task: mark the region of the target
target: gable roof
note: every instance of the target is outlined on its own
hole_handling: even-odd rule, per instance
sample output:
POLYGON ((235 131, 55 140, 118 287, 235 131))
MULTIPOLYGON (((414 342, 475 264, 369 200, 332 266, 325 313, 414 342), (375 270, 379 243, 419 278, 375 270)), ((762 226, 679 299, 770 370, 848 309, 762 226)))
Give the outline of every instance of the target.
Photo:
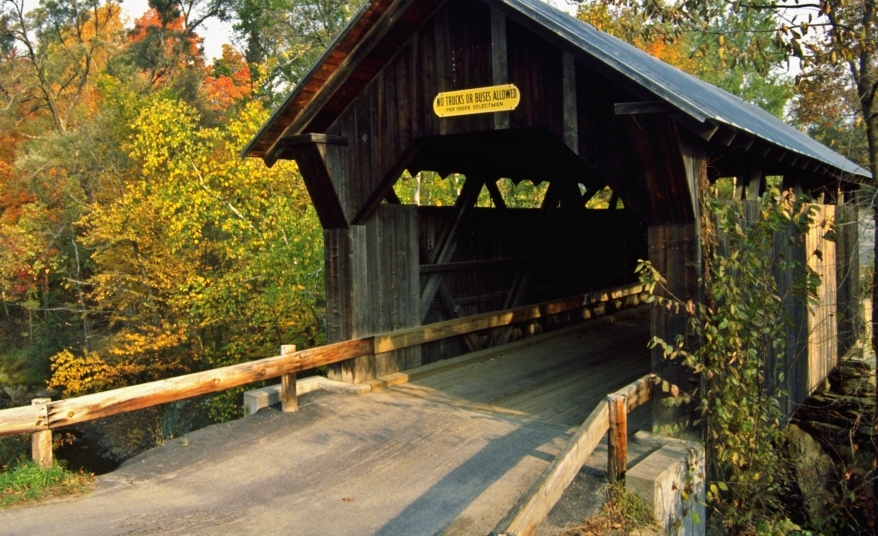
MULTIPOLYGON (((822 163, 841 173, 846 179, 860 181, 872 178, 868 171, 756 106, 680 70, 539 0, 488 0, 514 18, 527 21, 544 35, 550 37, 575 55, 583 55, 602 64, 635 85, 639 86, 696 122, 716 125, 746 134, 769 144, 822 163)), ((296 87, 244 150, 242 156, 265 156, 278 140, 285 136, 302 133, 289 130, 305 107, 322 88, 343 61, 364 39, 368 39, 375 24, 393 4, 390 0, 374 0, 362 8, 323 56, 296 87)), ((403 4, 424 4, 426 8, 422 13, 429 15, 440 2, 433 0, 409 0, 403 4)))

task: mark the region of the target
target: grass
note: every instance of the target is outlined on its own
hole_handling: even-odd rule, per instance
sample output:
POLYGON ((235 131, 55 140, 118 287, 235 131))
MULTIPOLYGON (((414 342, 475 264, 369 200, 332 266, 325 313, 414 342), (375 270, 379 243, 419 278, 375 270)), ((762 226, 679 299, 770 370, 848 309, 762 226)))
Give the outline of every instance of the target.
POLYGON ((77 473, 69 471, 56 463, 49 469, 40 469, 34 461, 22 461, 9 467, 7 471, 0 472, 0 507, 7 507, 31 501, 38 501, 46 498, 64 495, 82 493, 88 490, 89 486, 93 479, 93 475, 88 473, 77 473))
POLYGON ((582 525, 565 530, 558 536, 609 536, 635 534, 660 534, 652 509, 646 502, 627 490, 623 483, 615 483, 608 487, 606 501, 597 515, 587 518, 582 525))

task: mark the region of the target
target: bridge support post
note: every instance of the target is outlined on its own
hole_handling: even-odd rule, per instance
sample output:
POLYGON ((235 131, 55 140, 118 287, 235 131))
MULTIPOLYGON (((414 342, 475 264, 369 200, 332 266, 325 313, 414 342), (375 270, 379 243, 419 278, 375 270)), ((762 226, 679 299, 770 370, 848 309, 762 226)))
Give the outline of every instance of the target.
POLYGON ((608 467, 607 476, 609 483, 624 480, 627 469, 627 437, 628 433, 627 418, 627 397, 623 395, 613 394, 607 397, 609 416, 608 449, 608 467))
MULTIPOLYGON (((47 429, 36 432, 32 434, 32 459, 37 462, 38 466, 43 469, 48 469, 52 467, 53 463, 53 450, 52 431, 47 429)), ((51 398, 36 398, 32 400, 32 405, 46 407, 46 404, 51 403, 51 398)))
MULTIPOLYGON (((282 375, 281 394, 282 411, 287 412, 294 412, 298 410, 297 389, 296 373, 282 375)), ((282 345, 280 350, 281 356, 296 352, 296 345, 282 345)))

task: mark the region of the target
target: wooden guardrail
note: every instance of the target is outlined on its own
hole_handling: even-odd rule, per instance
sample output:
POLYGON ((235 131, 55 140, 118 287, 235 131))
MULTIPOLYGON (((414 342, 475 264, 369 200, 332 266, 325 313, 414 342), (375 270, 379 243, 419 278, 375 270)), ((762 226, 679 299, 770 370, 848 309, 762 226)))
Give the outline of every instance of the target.
POLYGON ((446 338, 509 325, 582 308, 588 310, 587 317, 604 315, 608 304, 615 304, 619 308, 636 305, 645 295, 644 285, 634 284, 497 312, 481 314, 313 348, 244 363, 58 401, 43 399, 30 406, 17 407, 0 411, 0 436, 24 433, 33 434, 100 418, 221 391, 246 384, 285 376, 289 378, 296 373, 358 357, 392 351, 446 338))
POLYGON ((597 406, 577 430, 566 446, 539 478, 500 522, 492 532, 493 536, 529 536, 533 534, 563 494, 606 433, 609 432, 608 479, 612 481, 623 477, 627 467, 627 413, 650 401, 656 376, 650 374, 610 395, 597 406))

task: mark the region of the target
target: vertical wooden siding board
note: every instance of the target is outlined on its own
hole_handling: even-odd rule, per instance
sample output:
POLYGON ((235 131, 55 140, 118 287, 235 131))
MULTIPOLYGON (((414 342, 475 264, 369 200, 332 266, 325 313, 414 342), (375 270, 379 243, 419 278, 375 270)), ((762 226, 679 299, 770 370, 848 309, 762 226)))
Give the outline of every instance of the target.
MULTIPOLYGON (((335 191, 340 205, 345 215, 345 219, 349 222, 349 215, 346 210, 346 194, 344 190, 346 181, 343 170, 343 161, 345 154, 340 146, 331 145, 326 148, 326 166, 330 180, 335 191)), ((340 121, 337 121, 331 128, 327 130, 327 135, 344 136, 340 121)))
MULTIPOLYGON (((393 330, 402 329, 405 323, 405 313, 404 304, 401 298, 401 289, 405 282, 398 256, 400 251, 405 246, 399 242, 402 238, 400 226, 401 222, 399 209, 402 206, 392 206, 388 212, 389 219, 392 232, 387 235, 386 241, 391 243, 385 246, 388 265, 388 276, 390 287, 390 325, 393 330)), ((404 369, 404 360, 407 349, 393 353, 387 364, 388 370, 395 372, 404 369)))
MULTIPOLYGON (((408 207, 397 206, 394 211, 395 227, 395 249, 394 254, 395 268, 394 277, 398 285, 398 302, 396 308, 398 312, 397 324, 401 329, 412 326, 411 317, 413 315, 408 298, 411 284, 408 253, 409 253, 408 242, 409 230, 408 225, 408 207)), ((397 355, 395 362, 397 370, 403 370, 410 367, 410 357, 412 353, 409 348, 397 355)))
POLYGON ((438 79, 437 64, 438 55, 436 37, 438 31, 435 23, 431 21, 422 29, 419 50, 419 61, 422 77, 418 81, 422 90, 423 126, 422 135, 432 135, 439 134, 439 119, 433 111, 433 100, 439 91, 440 84, 438 79))
MULTIPOLYGON (((492 81, 494 85, 500 85, 509 83, 508 67, 506 29, 506 18, 504 14, 495 8, 491 8, 492 59, 492 81)), ((510 112, 502 112, 493 114, 494 129, 508 129, 510 126, 510 112)))
MULTIPOLYGON (((478 71, 479 78, 476 82, 477 88, 493 85, 493 60, 492 37, 492 19, 490 6, 483 3, 471 3, 477 11, 478 16, 472 20, 475 27, 475 34, 478 38, 478 42, 475 48, 479 65, 478 71)), ((493 114, 479 114, 478 128, 483 131, 492 130, 494 126, 493 114)))
POLYGON ((576 76, 576 65, 575 58, 568 52, 562 50, 562 69, 563 74, 562 78, 563 94, 563 138, 566 145, 575 153, 579 154, 577 99, 576 76))
MULTIPOLYGON (((697 279, 694 274, 695 252, 695 228, 693 222, 688 224, 656 225, 648 227, 650 260, 668 282, 668 290, 679 298, 685 300, 694 299, 697 288, 697 279)), ((682 437, 698 439, 696 431, 691 427, 692 415, 692 408, 686 406, 668 407, 659 401, 667 395, 661 391, 661 385, 657 385, 656 401, 653 407, 654 427, 680 426, 682 437)), ((652 335, 673 344, 678 335, 687 336, 687 327, 685 315, 662 307, 653 307, 651 317, 652 335)), ((660 349, 656 348, 652 353, 653 371, 660 379, 679 386, 681 390, 688 391, 694 387, 691 376, 682 364, 665 359, 660 349)), ((672 432, 669 428, 664 432, 672 432)))
POLYGON ((372 169, 367 190, 363 198, 365 202, 377 186, 390 164, 388 161, 389 121, 386 96, 389 89, 388 70, 385 69, 375 80, 375 92, 372 107, 372 118, 373 146, 372 169))
MULTIPOLYGON (((334 282, 330 287, 335 294, 333 299, 327 296, 327 311, 332 310, 337 320, 338 328, 333 336, 340 338, 328 342, 337 342, 354 338, 353 319, 354 314, 352 301, 353 295, 352 253, 351 240, 351 228, 345 229, 326 231, 327 241, 336 245, 327 252, 334 265, 327 268, 327 272, 331 271, 336 275, 332 278, 334 282)), ((351 360, 330 366, 329 375, 331 379, 352 382, 354 364, 351 360)))
MULTIPOLYGON (((806 301, 799 295, 795 293, 794 282, 801 277, 801 269, 784 269, 776 264, 775 275, 779 284, 779 289, 784 299, 784 308, 793 325, 785 327, 787 344, 783 358, 783 369, 787 374, 789 398, 785 407, 787 415, 790 415, 795 406, 804 402, 809 393, 808 384, 808 313, 806 301)), ((806 261, 806 247, 804 241, 793 224, 789 224, 785 232, 778 234, 775 239, 775 257, 788 259, 803 265, 806 261)))
POLYGON ((817 290, 818 303, 809 308, 808 343, 809 378, 808 383, 809 391, 813 391, 826 377, 837 361, 837 341, 835 327, 836 304, 835 300, 836 282, 835 263, 835 243, 824 239, 825 232, 831 227, 835 214, 833 205, 817 205, 817 212, 814 224, 806 235, 806 253, 809 267, 820 277, 821 283, 817 290))
POLYGON ((838 328, 839 336, 839 356, 846 354, 856 343, 860 327, 860 315, 858 298, 860 294, 859 283, 859 269, 858 254, 859 248, 857 227, 858 223, 857 205, 853 202, 849 202, 845 196, 846 202, 837 206, 838 213, 837 218, 838 226, 837 263, 838 306, 839 316, 838 328))
POLYGON ((371 90, 374 86, 370 84, 356 103, 356 124, 357 136, 356 145, 357 149, 355 174, 351 177, 352 183, 352 193, 353 207, 361 207, 368 195, 368 185, 371 184, 373 144, 372 122, 373 122, 370 98, 371 90))
POLYGON ((565 140, 565 106, 564 93, 565 89, 563 84, 564 74, 564 67, 562 51, 554 45, 546 41, 542 40, 540 64, 542 68, 540 85, 544 101, 548 103, 544 110, 543 124, 561 140, 565 140))
POLYGON ((340 324, 339 296, 338 249, 337 235, 340 230, 324 230, 325 286, 327 295, 326 318, 327 341, 331 343, 342 340, 342 330, 340 324))
MULTIPOLYGON (((412 226, 412 206, 399 206, 396 211, 398 229, 396 258, 397 270, 396 277, 399 282, 400 316, 400 326, 404 328, 415 326, 414 318, 418 313, 419 309, 415 309, 411 301, 412 287, 420 285, 417 280, 418 272, 412 271, 412 263, 417 264, 417 258, 412 259, 411 239, 413 234, 417 234, 417 228, 412 226), (411 278, 414 273, 415 279, 411 278)), ((414 362, 415 353, 413 348, 409 348, 401 355, 397 359, 398 370, 403 370, 417 366, 414 362)), ((415 239, 415 248, 417 248, 417 243, 415 239)))
MULTIPOLYGON (((407 246, 407 261, 408 281, 409 321, 412 327, 420 326, 420 289, 419 278, 420 270, 418 241, 419 233, 419 220, 417 206, 406 207, 407 213, 407 231, 408 235, 407 246)), ((413 368, 422 365, 421 346, 413 347, 410 356, 409 367, 413 368)))
MULTIPOLYGON (((381 217, 381 232, 377 246, 380 256, 380 268, 382 272, 383 293, 381 302, 383 307, 382 315, 383 327, 389 330, 396 329, 399 311, 398 307, 399 303, 398 280, 396 276, 396 265, 393 253, 397 246, 396 240, 395 207, 385 205, 379 213, 381 217)), ((383 364, 384 373, 395 372, 397 352, 390 355, 385 355, 383 364)))
MULTIPOLYGON (((398 56, 385 70, 384 82, 385 96, 385 107, 386 120, 381 122, 386 130, 382 137, 386 141, 383 150, 384 154, 381 172, 375 177, 384 177, 384 173, 391 168, 399 156, 400 133, 401 129, 399 124, 401 103, 399 97, 399 83, 396 76, 397 72, 396 66, 402 56, 398 56)), ((377 178, 373 188, 377 187, 377 182, 381 178, 377 178)))
MULTIPOLYGON (((452 78, 452 59, 450 46, 449 29, 449 22, 448 3, 439 9, 434 17, 435 25, 435 50, 436 93, 452 90, 453 85, 452 78)), ((448 133, 448 119, 437 118, 437 127, 439 135, 448 133)))
MULTIPOLYGON (((388 327, 387 314, 387 305, 388 301, 387 290, 386 266, 382 265, 384 261, 383 249, 385 237, 383 226, 387 205, 382 205, 365 226, 366 232, 367 263, 370 271, 370 279, 365 283, 370 288, 364 293, 369 295, 369 304, 367 309, 369 317, 369 326, 374 334, 383 331, 388 327)), ((387 354, 375 356, 371 361, 371 367, 364 369, 364 377, 374 378, 381 375, 385 367, 387 354)))
POLYGON ((397 160, 412 140, 413 120, 413 106, 415 99, 413 94, 410 75, 412 70, 411 54, 412 42, 406 48, 399 56, 395 64, 397 91, 397 119, 398 129, 393 160, 397 160))
POLYGON ((348 138, 349 146, 332 145, 326 146, 327 168, 340 205, 347 221, 351 218, 349 189, 350 183, 348 160, 351 153, 355 151, 353 147, 355 135, 348 127, 351 121, 351 114, 343 114, 328 133, 348 138))

